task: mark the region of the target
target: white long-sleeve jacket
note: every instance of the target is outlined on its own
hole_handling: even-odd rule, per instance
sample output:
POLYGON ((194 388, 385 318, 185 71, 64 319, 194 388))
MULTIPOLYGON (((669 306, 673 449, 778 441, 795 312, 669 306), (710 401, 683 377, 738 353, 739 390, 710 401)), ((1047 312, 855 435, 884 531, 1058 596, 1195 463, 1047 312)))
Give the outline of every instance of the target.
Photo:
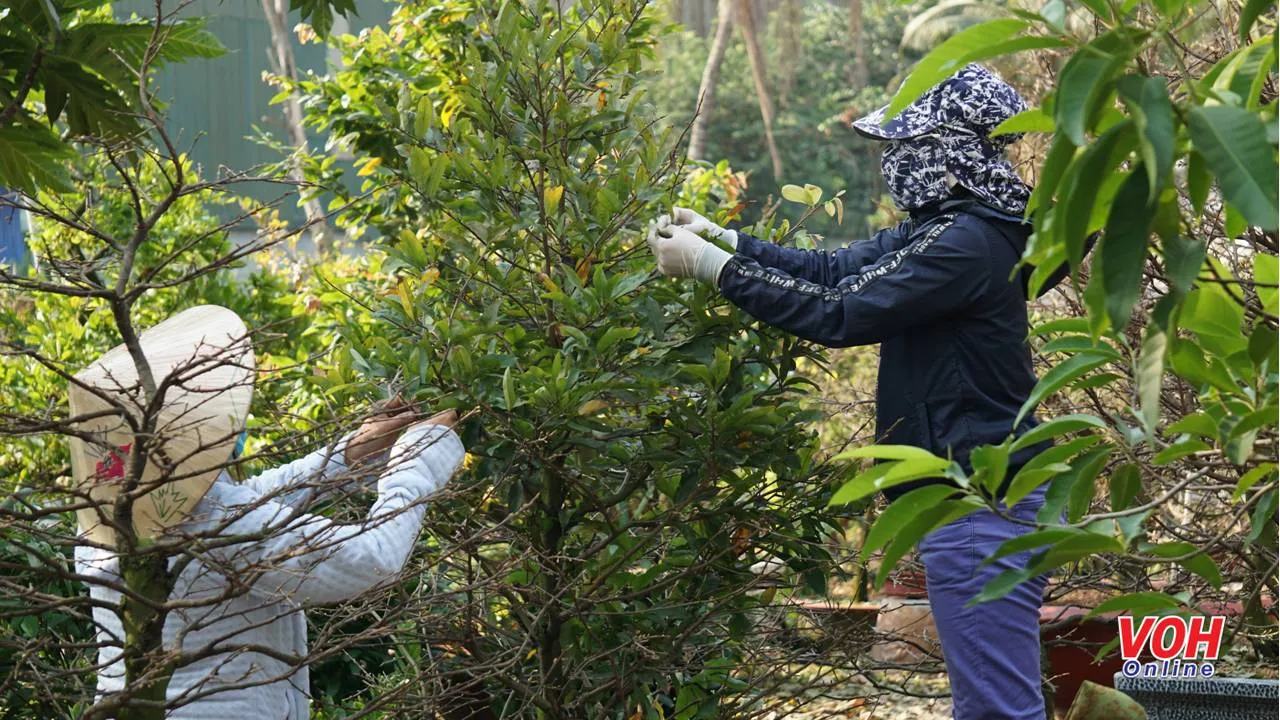
MULTIPOLYGON (((309 675, 303 659, 307 653, 307 628, 303 608, 348 600, 395 577, 406 561, 419 532, 424 512, 423 498, 442 488, 461 464, 465 450, 456 434, 439 426, 409 429, 401 443, 413 432, 419 453, 407 453, 381 476, 377 500, 362 523, 343 524, 309 513, 319 478, 337 478, 346 471, 341 451, 320 451, 239 484, 223 474, 177 531, 193 538, 193 557, 178 576, 164 630, 165 648, 200 657, 175 669, 168 687, 169 717, 187 720, 302 720, 309 716, 309 675)), ((99 695, 123 690, 122 623, 117 611, 121 594, 102 583, 121 583, 117 556, 106 550, 80 546, 76 550, 77 571, 91 577, 90 596, 100 604, 93 611, 99 645, 99 695)))

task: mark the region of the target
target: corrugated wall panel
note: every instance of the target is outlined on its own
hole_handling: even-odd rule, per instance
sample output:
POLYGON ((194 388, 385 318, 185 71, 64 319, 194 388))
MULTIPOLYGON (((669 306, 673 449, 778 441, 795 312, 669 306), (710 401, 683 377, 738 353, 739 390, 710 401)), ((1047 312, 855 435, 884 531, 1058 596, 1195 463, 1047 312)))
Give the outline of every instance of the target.
MULTIPOLYGON (((268 104, 277 91, 262 81, 263 72, 269 70, 267 48, 271 37, 258 0, 198 0, 185 9, 182 15, 209 17, 209 28, 229 50, 225 56, 210 60, 198 59, 163 69, 155 78, 159 97, 168 103, 167 127, 181 148, 188 150, 206 178, 213 177, 220 167, 241 171, 281 159, 278 154, 254 141, 255 127, 270 131, 277 139, 285 139, 280 107, 268 104)), ((350 18, 349 32, 386 22, 396 4, 369 0, 357 0, 359 16, 350 18)), ((294 55, 299 71, 326 69, 327 49, 319 44, 300 44, 294 37, 294 55)), ((117 17, 154 17, 154 2, 147 0, 126 0, 114 4, 117 17)), ((280 197, 281 187, 262 184, 255 186, 242 186, 244 193, 264 202, 280 197)), ((292 198, 281 205, 282 215, 291 222, 300 222, 304 216, 292 198)), ((290 26, 300 21, 296 14, 291 14, 290 26)))

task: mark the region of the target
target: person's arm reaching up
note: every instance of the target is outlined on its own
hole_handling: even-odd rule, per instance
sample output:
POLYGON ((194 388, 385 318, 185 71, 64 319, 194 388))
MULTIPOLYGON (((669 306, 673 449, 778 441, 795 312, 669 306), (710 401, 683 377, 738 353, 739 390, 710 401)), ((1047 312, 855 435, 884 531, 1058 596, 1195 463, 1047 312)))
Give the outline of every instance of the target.
POLYGON ((820 284, 797 278, 740 255, 728 259, 716 279, 722 292, 732 302, 761 321, 810 341, 833 347, 873 344, 958 310, 980 296, 988 283, 989 269, 986 241, 981 236, 952 225, 954 217, 943 215, 917 232, 910 244, 831 284, 820 284))
POLYGON ((387 466, 378 483, 378 496, 363 523, 339 524, 321 516, 302 514, 282 504, 260 498, 245 486, 227 485, 222 506, 214 514, 233 519, 218 535, 244 535, 247 540, 211 551, 225 572, 238 573, 243 581, 251 581, 251 593, 265 598, 286 599, 300 605, 327 604, 349 599, 394 578, 400 572, 418 536, 426 506, 421 501, 444 486, 461 465, 465 452, 458 435, 433 419, 407 429, 393 446, 387 466))
POLYGON ((873 237, 834 251, 806 250, 785 247, 756 238, 742 231, 723 228, 689 209, 676 207, 671 218, 671 222, 705 239, 714 238, 726 243, 739 255, 749 258, 764 267, 776 269, 792 277, 823 285, 834 285, 842 278, 855 274, 862 268, 888 253, 899 249, 905 244, 908 233, 905 224, 879 231, 873 237))

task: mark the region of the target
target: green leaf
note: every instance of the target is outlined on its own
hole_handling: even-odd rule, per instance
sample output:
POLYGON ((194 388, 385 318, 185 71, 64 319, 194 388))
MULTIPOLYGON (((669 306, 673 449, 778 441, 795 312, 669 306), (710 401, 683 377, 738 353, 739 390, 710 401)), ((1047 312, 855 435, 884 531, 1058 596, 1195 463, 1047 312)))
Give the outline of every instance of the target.
POLYGON ((1001 123, 988 134, 992 137, 1009 134, 1018 134, 1034 132, 1054 132, 1055 128, 1054 119, 1040 107, 1035 107, 1023 111, 1009 118, 1001 123))
POLYGON ((1199 440, 1191 439, 1176 443, 1156 454, 1152 459, 1152 463, 1159 466, 1166 465, 1184 457, 1200 452, 1210 450, 1211 446, 1199 440))
POLYGON ((1102 447, 1084 454, 1072 462, 1072 470, 1066 481, 1070 486, 1068 501, 1068 522, 1076 522, 1086 514, 1096 493, 1095 480, 1104 467, 1111 453, 1111 447, 1102 447))
POLYGON ((1188 125, 1195 147, 1217 179, 1225 198, 1242 213, 1247 221, 1268 231, 1275 232, 1280 224, 1280 205, 1276 202, 1280 189, 1280 171, 1273 146, 1268 140, 1266 127, 1257 115, 1240 108, 1225 106, 1200 106, 1188 112, 1188 125))
POLYGON ((1014 18, 1002 18, 975 24, 953 35, 933 49, 920 60, 889 102, 884 120, 889 121, 928 90, 961 69, 967 64, 1021 50, 1063 46, 1061 39, 1033 37, 1013 38, 1030 27, 1027 21, 1014 18))
POLYGON ((1163 78, 1128 75, 1117 80, 1117 89, 1133 117, 1138 131, 1139 143, 1148 177, 1149 205, 1157 199, 1173 166, 1175 133, 1173 108, 1169 98, 1166 82, 1163 78))
POLYGON ((902 528, 885 550, 875 581, 876 586, 881 586, 900 560, 908 552, 926 535, 933 530, 950 523, 981 508, 980 504, 971 500, 947 500, 931 508, 925 509, 918 514, 902 528))
POLYGON ((880 464, 860 474, 836 491, 829 502, 829 507, 850 504, 876 493, 901 484, 921 479, 941 477, 946 469, 951 465, 951 461, 932 457, 915 459, 880 464))
POLYGON ((1028 201, 1028 212, 1047 212, 1051 202, 1067 170, 1071 165, 1077 151, 1076 147, 1067 136, 1056 132, 1049 150, 1042 165, 1039 180, 1028 201))
POLYGON ((1142 489, 1140 468, 1135 463, 1125 463, 1114 470, 1109 480, 1111 507, 1112 512, 1118 512, 1128 509, 1133 500, 1142 489))
POLYGON ((1095 205, 1107 179, 1112 176, 1114 170, 1127 156, 1129 147, 1133 141, 1133 127, 1131 121, 1125 121, 1107 130, 1095 143, 1085 149, 1084 153, 1072 169, 1069 180, 1064 187, 1059 205, 1054 212, 1055 238, 1066 247, 1068 258, 1073 268, 1078 267, 1082 259, 1085 242, 1095 205))
POLYGON ((1259 16, 1268 8, 1275 4, 1275 0, 1246 0, 1240 14, 1237 37, 1239 42, 1243 44, 1247 42, 1253 25, 1259 16))
POLYGON ((1263 532, 1274 528, 1276 522, 1277 502, 1277 491, 1273 489, 1265 494, 1256 507, 1250 517, 1251 529, 1246 541, 1246 545, 1252 545, 1261 537, 1263 532))
POLYGON ((1202 213, 1212 185, 1212 176, 1205 164, 1203 157, 1198 152, 1190 151, 1188 155, 1188 169, 1187 173, 1188 195, 1192 205, 1193 212, 1197 215, 1202 213))
POLYGON ((1276 255, 1260 253, 1254 256, 1254 274, 1255 290, 1262 304, 1264 311, 1273 316, 1280 315, 1280 303, 1278 299, 1280 295, 1280 269, 1278 269, 1278 259, 1276 255))
POLYGON ((1218 436, 1218 426, 1214 420, 1206 414, 1201 412, 1184 416, 1176 422, 1166 428, 1165 434, 1170 436, 1185 433, 1213 439, 1218 436))
POLYGON ((516 406, 516 402, 514 390, 514 381, 511 372, 512 368, 509 366, 504 371, 502 378, 502 392, 506 410, 513 410, 516 406))
POLYGON ((1164 375, 1164 360, 1166 352, 1168 335, 1157 323, 1150 323, 1147 328, 1135 370, 1135 377, 1138 393, 1139 407, 1144 426, 1148 433, 1154 433, 1159 421, 1162 383, 1164 375))
POLYGON ((1235 490, 1232 496, 1232 501, 1236 502, 1240 500, 1248 490, 1264 479, 1268 479, 1275 474, 1277 467, 1275 463, 1268 462, 1260 465, 1250 470, 1244 474, 1238 482, 1235 490))
POLYGON ((1168 542, 1145 548, 1145 551, 1156 557, 1165 558, 1172 558, 1187 555, 1191 555, 1176 561, 1181 566, 1201 577, 1214 588, 1220 588, 1222 584, 1222 579, 1220 571, 1212 559, 1205 554, 1196 552, 1200 549, 1188 542, 1168 542))
POLYGON ((39 190, 46 189, 58 192, 69 192, 73 189, 68 168, 74 153, 43 125, 28 124, 0 128, 0 186, 20 190, 33 195, 39 190))
POLYGON ((1070 527, 1057 527, 1034 531, 1013 538, 1003 542, 994 554, 982 560, 981 565, 985 566, 995 561, 1005 557, 1036 548, 1055 544, 1069 538, 1081 535, 1083 531, 1070 527))
POLYGON ((1090 353, 1080 353, 1057 365, 1041 378, 1020 410, 1014 423, 1015 427, 1042 401, 1067 385, 1107 363, 1110 359, 1090 353))
POLYGON ((845 451, 832 458, 835 462, 850 459, 910 460, 942 460, 934 454, 924 449, 912 446, 896 445, 870 445, 845 451))
POLYGON ((1121 613, 1128 612, 1137 617, 1153 614, 1158 614, 1165 610, 1176 610, 1180 605, 1178 600, 1165 593, 1148 591, 1127 594, 1107 599, 1090 611, 1086 618, 1090 618, 1109 613, 1121 613))
POLYGON ((864 560, 900 534, 902 530, 922 512, 935 507, 958 492, 956 488, 944 485, 929 485, 908 492, 890 504, 879 516, 867 534, 861 554, 864 560))
POLYGON ((1131 45, 1120 31, 1112 31, 1096 39, 1073 55, 1059 72, 1057 89, 1055 93, 1055 121, 1057 130, 1068 138, 1076 146, 1085 146, 1086 134, 1104 101, 1110 95, 1112 77, 1128 61, 1131 45))
POLYGON ((1123 329, 1128 323, 1131 311, 1141 292, 1142 277, 1147 255, 1147 243, 1155 217, 1156 206, 1150 202, 1149 177, 1141 165, 1130 173, 1120 187, 1110 211, 1097 260, 1101 265, 1102 286, 1106 293, 1106 310, 1112 327, 1123 329))
POLYGON ((1015 453, 1025 448, 1030 447, 1042 441, 1065 434, 1089 428, 1106 429, 1106 422, 1096 416, 1085 414, 1072 414, 1058 417, 1042 423, 1018 438, 1010 448, 1010 453, 1015 453))
POLYGON ((984 479, 982 484, 993 497, 1005 479, 1008 470, 1009 448, 999 445, 984 445, 971 450, 970 459, 975 477, 981 475, 984 479))
POLYGON ((1175 292, 1180 294, 1189 292, 1205 258, 1205 245, 1202 240, 1182 237, 1179 233, 1162 236, 1162 246, 1166 263, 1166 274, 1175 292))
POLYGON ((1189 293, 1185 301, 1179 319, 1179 324, 1183 329, 1196 333, 1203 344, 1227 356, 1247 348, 1247 343, 1241 329, 1243 321, 1243 308, 1231 299, 1221 286, 1207 284, 1189 293))

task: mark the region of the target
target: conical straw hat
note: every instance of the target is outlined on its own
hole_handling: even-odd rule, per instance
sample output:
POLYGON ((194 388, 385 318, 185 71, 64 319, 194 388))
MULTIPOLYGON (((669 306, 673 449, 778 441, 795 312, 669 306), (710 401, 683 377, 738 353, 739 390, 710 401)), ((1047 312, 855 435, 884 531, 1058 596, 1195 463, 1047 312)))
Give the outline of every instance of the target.
POLYGON ((147 448, 147 461, 134 495, 132 522, 139 539, 148 540, 187 518, 229 460, 248 413, 253 390, 254 358, 246 326, 232 310, 207 304, 184 311, 140 334, 139 344, 163 401, 155 415, 155 431, 139 436, 130 428, 125 412, 142 428, 148 398, 133 358, 124 344, 116 347, 76 375, 69 391, 71 419, 79 436, 71 437, 72 470, 77 487, 95 501, 95 506, 77 511, 81 531, 90 542, 115 547, 116 532, 111 523, 114 504, 129 473, 135 446, 147 448))

